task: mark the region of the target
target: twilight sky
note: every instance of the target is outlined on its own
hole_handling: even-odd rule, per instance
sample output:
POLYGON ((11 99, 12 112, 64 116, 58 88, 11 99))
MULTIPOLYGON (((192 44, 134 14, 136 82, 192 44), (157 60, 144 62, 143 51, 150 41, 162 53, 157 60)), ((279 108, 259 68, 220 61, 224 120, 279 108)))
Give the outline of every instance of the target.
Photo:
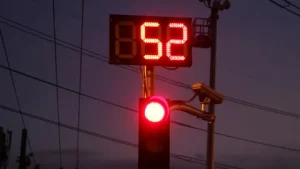
MULTIPOLYGON (((265 0, 231 0, 232 6, 229 10, 221 12, 218 24, 217 72, 216 86, 218 91, 228 96, 286 111, 300 114, 297 108, 300 92, 299 68, 300 18, 295 16, 265 0)), ((85 3, 83 47, 107 57, 109 52, 108 37, 108 14, 120 14, 195 17, 207 17, 210 11, 201 3, 196 0, 143 0, 112 0, 108 1, 86 0, 85 3)), ((299 119, 268 112, 226 101, 217 107, 216 132, 291 148, 300 149, 299 119)), ((83 59, 82 92, 89 95, 135 109, 138 107, 138 99, 141 95, 141 78, 138 74, 84 55, 83 59)), ((279 168, 292 169, 300 168, 300 153, 241 141, 216 135, 215 150, 217 162, 247 169, 275 169, 279 168)), ((54 44, 0 23, 12 69, 55 83, 54 44)), ((82 97, 81 108, 81 128, 137 144, 137 114, 132 112, 84 97, 82 97)), ((80 168, 95 168, 96 164, 109 166, 117 161, 120 166, 111 166, 111 168, 136 167, 137 149, 86 135, 80 134, 80 168)), ((0 15, 53 36, 52 17, 52 1, 30 0, 0 0, 0 15)), ((55 87, 13 73, 22 110, 51 120, 57 120, 55 87)), ((36 157, 37 162, 45 166, 59 167, 57 126, 25 117, 26 124, 36 157)), ((67 41, 75 45, 80 46, 81 0, 56 0, 56 22, 57 38, 67 41)), ((171 152, 204 159, 206 151, 206 132, 171 125, 171 152)), ((191 85, 196 82, 209 82, 209 50, 193 48, 193 66, 172 71, 157 67, 157 74, 191 85)), ((79 53, 58 45, 58 73, 59 85, 78 91, 79 81, 79 53)), ((12 157, 11 164, 15 163, 14 157, 19 154, 20 138, 22 125, 20 115, 6 110, 0 110, 0 125, 13 131, 12 157)), ((61 122, 73 126, 77 126, 77 109, 78 95, 64 90, 59 90, 61 122)), ((75 168, 76 132, 62 128, 63 164, 64 168, 75 168)), ((17 104, 8 70, 0 68, 0 104, 17 109, 17 104)), ((161 81, 156 81, 156 94, 172 99, 188 99, 194 94, 190 91, 161 81)), ((194 118, 181 112, 172 112, 171 119, 206 129, 206 122, 194 118)), ((200 168, 196 165, 172 159, 172 169, 176 169, 180 166, 188 168, 200 168)), ((0 65, 7 65, 2 43, 0 43, 0 65)), ((296 0, 290 1, 300 5, 296 0)), ((199 106, 194 101, 193 106, 199 106)))

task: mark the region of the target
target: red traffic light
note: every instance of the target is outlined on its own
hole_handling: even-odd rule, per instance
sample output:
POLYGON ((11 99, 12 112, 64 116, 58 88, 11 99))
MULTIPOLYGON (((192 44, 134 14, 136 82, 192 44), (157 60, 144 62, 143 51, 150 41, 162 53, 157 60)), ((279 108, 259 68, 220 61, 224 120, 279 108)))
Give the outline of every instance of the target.
POLYGON ((152 96, 148 101, 146 104, 144 111, 144 114, 147 120, 151 122, 159 122, 163 120, 168 116, 169 116, 169 107, 167 102, 163 97, 157 96, 152 96))
POLYGON ((164 107, 159 103, 157 102, 151 102, 147 104, 145 110, 145 116, 149 121, 154 122, 158 122, 162 120, 163 120, 164 117, 166 112, 165 111, 164 107))
POLYGON ((169 106, 167 101, 162 97, 158 96, 154 96, 149 98, 139 98, 139 127, 138 136, 139 140, 138 145, 138 156, 139 154, 138 163, 138 169, 151 169, 160 168, 169 169, 170 159, 170 119, 169 106))

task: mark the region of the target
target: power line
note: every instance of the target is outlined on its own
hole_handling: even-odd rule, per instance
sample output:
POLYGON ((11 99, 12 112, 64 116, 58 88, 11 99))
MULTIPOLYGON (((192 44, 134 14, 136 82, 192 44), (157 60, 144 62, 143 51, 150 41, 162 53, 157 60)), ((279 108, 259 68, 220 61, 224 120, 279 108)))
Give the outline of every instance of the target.
POLYGON ((298 114, 285 111, 276 109, 274 108, 269 107, 260 105, 253 103, 241 100, 231 97, 225 96, 225 99, 230 102, 232 102, 236 104, 241 104, 239 105, 247 106, 262 110, 270 112, 277 114, 278 114, 291 117, 294 118, 300 119, 300 115, 298 115, 298 114))
MULTIPOLYGON (((300 14, 297 13, 287 8, 287 6, 282 5, 278 3, 273 0, 269 0, 270 2, 279 7, 295 15, 296 16, 300 17, 300 14)), ((290 5, 294 5, 293 4, 289 2, 288 4, 290 5)), ((284 1, 287 2, 289 1, 284 1)))
MULTIPOLYGON (((96 101, 100 102, 120 108, 131 112, 138 113, 138 111, 134 109, 124 106, 105 100, 92 96, 82 93, 80 93, 71 89, 58 85, 55 84, 30 75, 24 73, 7 67, 2 65, 0 65, 0 69, 1 68, 11 71, 15 73, 43 83, 47 84, 51 86, 57 87, 64 90, 68 91, 75 94, 80 94, 80 95, 96 101)), ((270 147, 274 148, 278 148, 284 150, 292 151, 296 152, 300 152, 300 150, 298 149, 281 146, 275 145, 257 141, 255 141, 234 136, 229 135, 222 133, 215 132, 216 135, 218 135, 233 139, 241 141, 243 141, 256 144, 270 147)), ((171 123, 184 127, 193 129, 201 131, 207 132, 207 130, 202 128, 196 127, 180 122, 175 121, 171 121, 171 123)))
MULTIPOLYGON (((57 86, 58 84, 58 67, 57 54, 56 31, 56 26, 55 9, 55 0, 53 0, 52 8, 53 20, 53 25, 54 43, 54 48, 55 66, 55 82, 57 86)), ((61 139, 60 122, 60 111, 59 100, 59 96, 58 87, 56 87, 56 96, 57 112, 58 126, 57 124, 58 129, 58 133, 59 151, 59 157, 60 163, 59 161, 60 169, 62 169, 62 158, 61 143, 61 139)))
MULTIPOLYGON (((26 126, 22 111, 20 104, 20 102, 16 88, 15 81, 13 76, 12 71, 9 71, 11 79, 12 85, 13 83, 14 94, 15 94, 18 107, 21 117, 22 122, 24 129, 27 129, 26 126)), ((11 68, 9 59, 6 47, 4 40, 3 33, 2 35, 2 31, 0 28, 0 33, 1 39, 3 46, 4 51, 7 63, 9 69, 11 68)), ((27 134, 26 140, 27 138, 28 145, 31 152, 32 154, 33 152, 33 151, 30 140, 29 136, 27 134)), ((33 160, 35 165, 36 165, 36 161, 34 156, 33 155, 33 160)))
MULTIPOLYGON (((49 38, 53 39, 53 37, 49 35, 34 29, 21 24, 6 18, 2 16, 0 16, 0 18, 1 18, 8 21, 20 26, 38 33, 44 35, 42 36, 33 33, 29 31, 15 26, 3 21, 0 21, 0 23, 6 24, 6 25, 18 30, 26 33, 41 39, 47 41, 51 43, 54 43, 53 40, 48 39, 44 37, 43 36, 49 37, 49 38)), ((58 39, 57 40, 57 45, 61 46, 65 48, 76 52, 80 52, 80 47, 65 41, 58 39), (63 43, 58 43, 58 42, 62 42, 63 43), (76 49, 72 48, 75 47, 76 49)), ((107 57, 105 57, 105 56, 89 50, 83 48, 83 51, 90 52, 88 53, 82 52, 86 55, 90 57, 106 63, 107 63, 107 57), (101 57, 96 57, 99 56, 101 57)), ((177 82, 175 81, 159 75, 158 75, 155 77, 159 80, 181 87, 189 89, 190 87, 182 84, 181 82, 177 82)), ((140 73, 138 69, 132 66, 128 66, 118 65, 118 67, 120 67, 136 73, 140 73)))
MULTIPOLYGON (((6 20, 4 21, 1 21, 0 22, 2 23, 18 30, 36 37, 49 42, 54 43, 53 40, 49 40, 52 39, 54 38, 54 37, 48 34, 44 33, 40 31, 30 27, 17 22, 9 19, 2 16, 0 16, 1 19, 6 20), (20 26, 19 27, 10 24, 5 21, 10 22, 16 25, 20 26), (32 31, 38 33, 36 34, 35 34, 31 32, 30 31, 32 31), (20 28, 18 28, 21 27, 25 28, 25 29, 20 28), (29 29, 27 30, 24 30, 26 29, 29 29), (36 35, 39 34, 41 35, 36 35), (48 38, 49 38, 51 39, 47 39, 48 38)), ((61 46, 77 52, 80 52, 80 46, 78 46, 63 40, 57 38, 57 42, 61 42, 60 43, 56 43, 61 46), (75 48, 79 50, 75 50, 72 48, 75 48), (61 44, 62 43, 64 44, 61 44)), ((97 53, 83 48, 83 51, 90 52, 88 53, 89 54, 85 53, 86 55, 95 59, 99 59, 105 62, 107 62, 107 60, 100 59, 103 58, 107 59, 106 58, 104 55, 101 55, 97 53), (101 56, 99 57, 95 57, 94 55, 101 56)))
MULTIPOLYGON (((293 117, 300 118, 300 115, 293 113, 280 110, 264 106, 234 98, 233 97, 225 96, 225 100, 238 104, 245 106, 254 108, 262 110, 279 114, 293 117)), ((176 86, 191 90, 190 85, 177 81, 158 75, 157 74, 157 79, 176 86)), ((92 51, 85 49, 82 50, 86 51, 90 53, 83 53, 86 55, 101 61, 107 63, 107 57, 92 51), (93 56, 96 55, 100 57, 93 56), (91 53, 93 54, 88 54, 91 53)), ((53 43, 53 41, 32 33, 25 30, 23 30, 7 23, 2 21, 0 21, 1 22, 19 30, 30 34, 53 43)), ((129 70, 133 72, 139 73, 139 69, 131 66, 129 67, 124 66, 119 66, 125 69, 129 70)), ((20 24, 16 22, 12 21, 14 23, 31 30, 39 33, 41 32, 34 29, 20 24)), ((71 50, 78 52, 80 52, 79 50, 75 49, 72 48, 63 44, 58 44, 60 45, 71 50)), ((60 41, 76 48, 81 48, 77 46, 65 41, 59 40, 60 41)), ((45 37, 46 36, 50 38, 54 38, 52 36, 42 33, 45 37)), ((0 17, 1 18, 10 21, 10 20, 1 16, 0 17)))
MULTIPOLYGON (((253 103, 238 99, 229 96, 225 96, 225 100, 233 103, 242 105, 248 107, 254 108, 265 111, 273 113, 292 117, 300 119, 300 115, 296 113, 293 113, 273 108, 253 103)), ((162 81, 173 85, 179 87, 191 90, 190 85, 174 80, 158 75, 156 77, 157 79, 162 81)), ((82 53, 84 54, 95 59, 99 60, 99 61, 107 63, 107 59, 108 58, 103 55, 97 53, 86 49, 83 49, 84 52, 82 53)), ((76 52, 80 52, 80 47, 65 41, 57 39, 57 41, 62 42, 56 44, 59 45, 68 49, 72 50, 76 52)), ((5 24, 11 27, 32 35, 39 38, 47 41, 53 43, 53 40, 51 40, 23 29, 10 24, 4 21, 0 21, 0 22, 5 24)), ((0 18, 5 19, 3 20, 9 21, 27 29, 31 29, 30 30, 41 34, 49 38, 54 38, 51 36, 34 29, 11 20, 6 18, 2 16, 0 16, 0 18)), ((120 66, 122 65, 118 66, 122 68, 136 73, 140 73, 138 69, 132 66, 120 66)))
MULTIPOLYGON (((80 99, 81 93, 80 95, 81 89, 81 87, 80 87, 79 88, 79 101, 78 124, 78 130, 79 128, 79 123, 80 107, 80 99)), ((83 33, 81 31, 81 48, 80 53, 81 51, 80 66, 80 70, 81 70, 82 58, 82 35, 83 33)), ((56 55, 56 37, 54 32, 55 53, 55 60, 57 60, 57 56, 56 55)), ((249 103, 249 102, 242 101, 237 99, 232 99, 236 101, 230 101, 236 103, 237 101, 243 103, 249 103)), ((77 137, 77 161, 78 159, 78 143, 79 137, 77 137)), ((57 80, 57 61, 56 62, 56 84, 58 83, 57 80)), ((56 87, 57 89, 57 106, 58 104, 58 87, 56 87)), ((60 123, 59 120, 59 110, 58 112, 58 127, 60 123)), ((284 113, 281 115, 285 115, 290 116, 290 114, 288 113, 284 113)), ((256 107, 251 103, 250 103, 250 107, 256 107)), ((18 101, 18 95, 17 97, 16 88, 15 91, 17 99, 18 101)), ((299 118, 299 115, 294 116, 297 118, 299 118)), ((81 79, 81 71, 80 72, 80 79, 81 79)), ((20 104, 18 102, 18 104, 20 108, 20 104)), ((286 2, 288 2, 289 1, 283 0, 286 2)), ((81 86, 81 80, 80 81, 80 85, 81 86)), ((227 99, 231 97, 226 97, 227 99)), ((273 109, 273 111, 275 110, 276 112, 276 109, 273 109)), ((54 4, 54 0, 53 1, 53 6, 54 4)), ((82 26, 83 24, 83 20, 82 21, 82 26)), ((22 116, 22 119, 24 122, 23 118, 22 116)), ((55 27, 54 24, 53 27, 55 27)), ((183 87, 181 86, 180 86, 178 87, 183 87)), ((83 30, 83 25, 82 28, 83 30)), ((2 32, 1 35, 2 37, 2 32)), ((78 169, 78 164, 77 167, 78 169)), ((55 15, 54 13, 53 15, 55 15)), ((83 18, 83 16, 81 17, 83 18)), ((270 109, 272 109, 271 107, 270 109)), ((283 112, 282 110, 281 112, 283 112)), ((280 112, 279 114, 281 114, 280 112)), ((54 8, 53 9, 54 11, 54 8)), ((55 28, 54 29, 55 31, 55 28)), ((14 87, 15 89, 15 86, 14 87)), ((21 110, 20 111, 21 113, 21 110)), ((59 135, 60 137, 60 134, 59 135)), ((60 141, 60 138, 59 139, 60 141)))
MULTIPOLYGON (((184 156, 180 155, 174 154, 171 153, 171 157, 173 154, 173 157, 189 162, 195 163, 197 164, 206 165, 206 161, 204 160, 199 159, 191 157, 184 156)), ((217 162, 215 162, 215 165, 219 167, 217 168, 224 169, 229 169, 227 168, 236 169, 242 169, 242 168, 229 165, 224 164, 217 162)))
MULTIPOLYGON (((177 159, 192 163, 199 164, 205 166, 206 166, 206 162, 203 160, 200 161, 200 159, 196 159, 196 160, 193 158, 185 156, 180 155, 176 155, 172 154, 170 156, 174 158, 178 158, 177 159)), ((216 168, 225 169, 230 169, 228 168, 237 169, 241 169, 238 167, 231 167, 227 168, 229 167, 225 165, 217 165, 215 162, 216 168)))
MULTIPOLYGON (((49 35, 37 30, 21 24, 14 21, 6 18, 2 16, 0 16, 0 18, 13 23, 19 26, 30 30, 43 35, 41 36, 33 33, 29 31, 18 27, 4 21, 0 21, 0 23, 2 23, 8 26, 18 30, 22 32, 26 33, 43 40, 47 41, 51 43, 54 43, 54 41, 49 39, 47 39, 50 38, 53 39, 53 37, 49 35), (48 37, 48 38, 45 38, 46 37, 48 37)), ((65 41, 61 40, 57 38, 57 45, 61 46, 65 48, 76 52, 80 52, 80 47, 65 41), (62 43, 59 43, 60 42, 62 43), (77 49, 74 49, 75 48, 77 49)), ((88 53, 83 52, 83 54, 84 54, 90 57, 103 62, 107 62, 107 58, 103 55, 99 54, 83 48, 83 51, 90 52, 88 53), (99 56, 101 57, 96 57, 95 55, 99 56)), ((126 69, 133 72, 139 73, 135 68, 131 66, 127 66, 119 65, 119 67, 121 67, 124 69, 126 69)))
MULTIPOLYGON (((81 11, 81 35, 80 52, 80 60, 79 83, 78 106, 77 124, 77 128, 79 129, 80 127, 80 121, 81 103, 81 93, 80 95, 82 88, 82 66, 83 58, 82 60, 83 52, 83 35, 84 17, 84 0, 82 0, 81 11)), ((77 132, 77 143, 76 160, 76 169, 78 169, 79 157, 79 130, 77 132)))
POLYGON ((50 85, 54 87, 58 87, 59 88, 70 92, 76 94, 81 94, 79 95, 84 96, 93 100, 95 100, 99 102, 101 102, 117 107, 130 111, 138 112, 136 110, 123 106, 117 104, 92 96, 82 93, 80 93, 74 90, 58 85, 57 85, 53 83, 36 77, 32 76, 20 71, 12 69, 2 65, 0 65, 1 68, 8 70, 20 75, 30 78, 43 83, 50 85))
MULTIPOLYGON (((242 141, 243 141, 264 146, 267 146, 273 148, 277 148, 279 149, 291 151, 298 152, 300 153, 300 149, 286 147, 272 144, 262 142, 258 141, 251 140, 229 135, 223 133, 217 132, 215 132, 215 134, 221 136, 237 140, 242 141)), ((205 132, 207 132, 207 130, 202 128, 193 126, 179 122, 175 121, 172 121, 172 123, 189 128, 205 132)))
MULTIPOLYGON (((119 139, 111 137, 101 134, 93 132, 79 128, 74 127, 63 123, 60 123, 60 126, 71 130, 78 131, 85 134, 96 137, 106 140, 116 143, 121 144, 132 147, 137 148, 138 148, 138 144, 132 143, 119 139)), ((206 165, 205 160, 203 160, 187 156, 183 155, 176 154, 174 153, 170 153, 170 156, 175 158, 183 160, 183 161, 192 162, 199 164, 206 165)), ((44 118, 39 116, 24 112, 22 112, 23 115, 28 117, 54 125, 58 125, 58 122, 44 118)), ((215 162, 217 168, 226 169, 230 168, 231 169, 242 169, 242 168, 216 162, 216 164, 215 162)), ((21 111, 19 111, 10 107, 5 106, 0 104, 0 107, 10 112, 19 113, 20 115, 21 111)))
POLYGON ((300 10, 300 7, 294 4, 287 0, 282 0, 284 1, 291 6, 295 7, 296 9, 300 10))

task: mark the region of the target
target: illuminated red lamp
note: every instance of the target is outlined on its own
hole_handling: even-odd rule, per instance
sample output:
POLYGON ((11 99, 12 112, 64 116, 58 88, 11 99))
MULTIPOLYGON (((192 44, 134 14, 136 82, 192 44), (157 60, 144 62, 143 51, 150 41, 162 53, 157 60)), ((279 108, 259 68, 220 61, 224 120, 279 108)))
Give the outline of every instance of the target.
POLYGON ((155 123, 162 121, 168 117, 169 115, 169 107, 167 102, 163 97, 157 96, 152 96, 148 101, 146 104, 144 111, 145 118, 149 121, 155 123))

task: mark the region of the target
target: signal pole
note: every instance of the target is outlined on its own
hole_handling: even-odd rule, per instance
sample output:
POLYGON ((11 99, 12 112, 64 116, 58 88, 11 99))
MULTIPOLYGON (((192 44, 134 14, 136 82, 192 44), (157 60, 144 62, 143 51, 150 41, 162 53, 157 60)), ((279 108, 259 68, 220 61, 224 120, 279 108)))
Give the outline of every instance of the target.
POLYGON ((154 66, 143 66, 142 77, 143 83, 142 87, 143 89, 142 88, 143 97, 145 98, 150 97, 154 95, 154 88, 155 82, 154 84, 155 77, 154 72, 155 74, 154 70, 154 66))

